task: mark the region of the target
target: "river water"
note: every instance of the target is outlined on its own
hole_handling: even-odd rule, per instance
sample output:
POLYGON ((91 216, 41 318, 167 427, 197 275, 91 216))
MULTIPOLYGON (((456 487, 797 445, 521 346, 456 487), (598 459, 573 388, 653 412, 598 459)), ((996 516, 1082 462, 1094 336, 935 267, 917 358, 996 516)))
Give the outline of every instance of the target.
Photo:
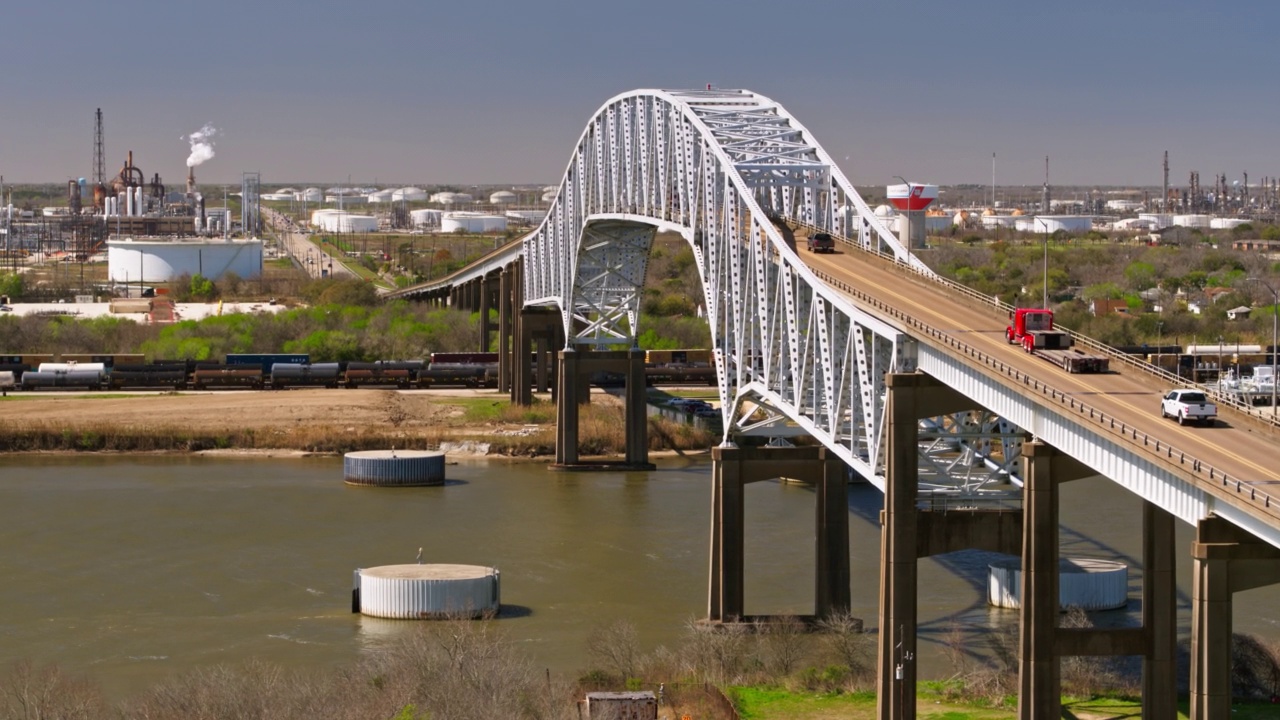
MULTIPOLYGON (((88 675, 114 697, 131 695, 178 671, 257 658, 298 669, 340 666, 413 626, 413 622, 370 619, 350 613, 351 576, 355 568, 412 562, 422 546, 424 561, 495 566, 502 572, 502 627, 540 665, 569 675, 587 667, 584 644, 590 631, 622 617, 636 624, 644 651, 677 645, 686 623, 706 615, 710 502, 710 460, 663 459, 654 472, 556 473, 541 464, 467 459, 447 468, 447 486, 409 489, 356 488, 342 483, 342 458, 13 456, 0 458, 0 665, 25 659, 88 675)), ((814 495, 807 486, 758 482, 747 488, 746 609, 749 614, 812 612, 814 495)), ((955 622, 976 629, 1016 622, 1016 613, 985 606, 987 553, 966 552, 920 562, 921 673, 924 677, 950 673, 939 644, 955 622)), ((1065 485, 1062 506, 1064 554, 1128 560, 1134 599, 1127 612, 1100 613, 1107 624, 1131 623, 1138 606, 1140 502, 1105 480, 1065 485)), ((870 485, 854 485, 850 502, 854 611, 874 627, 877 613, 878 513, 883 497, 870 485)), ((1280 591, 1263 589, 1237 595, 1236 630, 1279 638, 1280 591)), ((1180 551, 1178 572, 1183 635, 1189 626, 1189 559, 1180 551)), ((1178 548, 1189 548, 1191 530, 1179 524, 1178 548)))

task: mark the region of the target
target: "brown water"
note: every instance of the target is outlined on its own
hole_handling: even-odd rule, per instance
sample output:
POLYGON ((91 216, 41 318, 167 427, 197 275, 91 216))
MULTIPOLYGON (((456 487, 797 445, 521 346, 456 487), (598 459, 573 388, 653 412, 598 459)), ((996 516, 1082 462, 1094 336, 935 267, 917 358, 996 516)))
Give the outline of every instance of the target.
MULTIPOLYGON (((587 666, 582 649, 591 630, 623 617, 637 625, 644 650, 677 644, 686 622, 705 616, 710 495, 708 461, 665 460, 651 473, 554 473, 539 464, 469 461, 449 467, 447 487, 386 490, 345 486, 340 458, 305 459, 60 457, 0 458, 0 665, 24 658, 88 674, 114 696, 130 695, 173 673, 198 666, 260 658, 296 669, 342 665, 413 625, 408 622, 377 620, 350 613, 351 576, 354 568, 412 562, 420 546, 426 562, 496 565, 502 573, 502 617, 497 621, 539 664, 570 674, 587 666)), ((761 482, 747 488, 747 613, 811 612, 813 492, 804 486, 761 482)), ((993 556, 969 551, 921 562, 921 669, 924 676, 949 673, 938 646, 955 618, 967 626, 989 627, 1011 623, 1017 616, 985 606, 986 562, 993 556)), ((1131 560, 1131 587, 1138 588, 1138 500, 1100 480, 1068 484, 1063 500, 1064 553, 1131 560)), ((850 505, 854 611, 875 626, 880 493, 868 485, 853 486, 850 505)), ((1279 592, 1259 590, 1237 595, 1236 630, 1275 637, 1279 592)), ((1179 571, 1185 630, 1189 561, 1181 553, 1179 571)), ((1131 612, 1101 614, 1108 624, 1132 622, 1131 612)), ((1179 527, 1179 547, 1189 547, 1190 529, 1179 527)))

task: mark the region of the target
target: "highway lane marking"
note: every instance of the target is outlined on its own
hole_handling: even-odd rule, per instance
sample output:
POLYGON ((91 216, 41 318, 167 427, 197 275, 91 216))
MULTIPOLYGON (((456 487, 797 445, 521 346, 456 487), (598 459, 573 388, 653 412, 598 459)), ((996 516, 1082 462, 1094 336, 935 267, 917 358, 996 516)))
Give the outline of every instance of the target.
MULTIPOLYGON (((821 258, 829 270, 842 271, 851 286, 856 288, 856 281, 860 281, 898 300, 902 303, 922 311, 916 314, 915 319, 923 322, 919 315, 926 315, 938 319, 948 320, 954 323, 957 319, 907 296, 869 277, 852 274, 852 270, 835 264, 834 258, 821 258)), ((1067 380, 1074 388, 1072 395, 1083 394, 1086 389, 1095 393, 1101 393, 1112 402, 1131 411, 1137 416, 1144 416, 1146 411, 1133 404, 1104 390, 1100 390, 1067 372, 1064 378, 1060 373, 1054 377, 1067 380)), ((1239 463, 1260 473, 1263 478, 1275 477, 1269 470, 1234 451, 1221 449, 1218 454, 1233 458, 1239 463)), ((1191 439, 1197 444, 1207 444, 1206 440, 1181 424, 1163 429, 1172 430, 1180 437, 1191 439)), ((970 326, 966 331, 977 335, 984 341, 994 345, 1007 344, 1003 332, 999 333, 999 341, 970 326)), ((1162 393, 1149 391, 1148 396, 1164 397, 1162 393)), ((1258 481, 1242 480, 1241 482, 1252 483, 1258 481)), ((995 357, 994 353, 987 351, 987 355, 995 357)), ((929 325, 940 330, 936 325, 929 325)))

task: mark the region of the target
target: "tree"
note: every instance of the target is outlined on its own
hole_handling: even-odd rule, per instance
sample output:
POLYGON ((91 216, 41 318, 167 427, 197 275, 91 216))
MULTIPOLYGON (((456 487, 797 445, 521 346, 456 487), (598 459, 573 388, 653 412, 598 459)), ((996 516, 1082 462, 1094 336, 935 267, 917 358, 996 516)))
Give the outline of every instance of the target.
POLYGON ((1130 286, 1136 290, 1144 290, 1155 286, 1158 278, 1155 267, 1149 263, 1140 261, 1135 261, 1127 266, 1124 271, 1124 275, 1130 286))
POLYGON ((195 299, 205 300, 206 301, 211 300, 215 297, 216 289, 214 283, 200 274, 197 274, 191 277, 190 286, 190 296, 195 299))
POLYGON ((9 297, 11 302, 15 299, 21 297, 24 293, 24 284, 22 274, 13 273, 0 276, 0 294, 9 297))

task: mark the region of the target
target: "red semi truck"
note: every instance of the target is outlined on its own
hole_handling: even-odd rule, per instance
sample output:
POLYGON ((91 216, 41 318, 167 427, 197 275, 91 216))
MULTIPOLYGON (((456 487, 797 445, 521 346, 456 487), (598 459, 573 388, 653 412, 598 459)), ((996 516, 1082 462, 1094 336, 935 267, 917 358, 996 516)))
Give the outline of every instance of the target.
POLYGON ((1011 324, 1005 329, 1008 343, 1021 345, 1026 352, 1036 355, 1057 364, 1070 373, 1096 373, 1107 372, 1109 368, 1109 357, 1087 354, 1072 347, 1073 343, 1072 337, 1067 332, 1055 329, 1053 312, 1049 309, 1035 308, 1021 308, 1014 311, 1011 324))

